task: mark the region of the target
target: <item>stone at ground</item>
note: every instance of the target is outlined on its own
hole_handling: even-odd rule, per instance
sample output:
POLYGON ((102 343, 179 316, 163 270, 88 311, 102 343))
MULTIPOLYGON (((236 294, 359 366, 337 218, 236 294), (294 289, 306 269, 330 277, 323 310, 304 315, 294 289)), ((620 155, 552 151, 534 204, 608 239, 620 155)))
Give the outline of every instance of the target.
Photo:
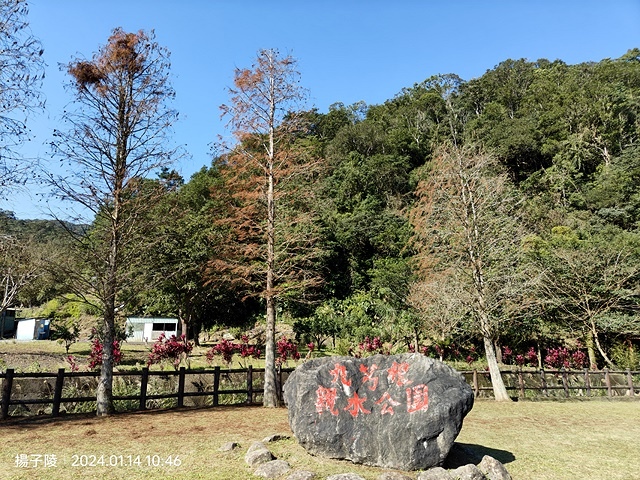
POLYGON ((379 475, 377 480, 413 480, 412 478, 399 472, 383 472, 383 473, 379 475))
POLYGON ((261 442, 265 444, 290 439, 290 436, 283 434, 274 434, 264 438, 261 442))
POLYGON ((248 448, 247 453, 257 450, 263 450, 267 449, 266 445, 262 442, 256 441, 252 443, 252 445, 248 448))
POLYGON ((227 442, 219 448, 219 451, 226 452, 231 451, 239 447, 240 446, 239 443, 235 442, 227 442))
POLYGON ((254 467, 270 461, 275 460, 271 452, 265 448, 258 448, 253 450, 248 451, 245 456, 245 461, 249 466, 254 467))
POLYGON ((481 461, 478 465, 479 470, 482 471, 488 480, 513 480, 507 470, 501 462, 490 456, 484 456, 481 461))
POLYGON ((459 480, 486 480, 484 475, 478 468, 478 467, 472 464, 467 465, 463 466, 449 472, 452 478, 459 480))
POLYGON ((326 480, 365 480, 364 478, 359 475, 352 473, 346 473, 342 474, 338 474, 329 476, 326 480))
POLYGON ((359 463, 407 471, 442 465, 462 426, 463 419, 473 406, 473 391, 460 374, 443 363, 419 354, 407 354, 391 356, 377 355, 362 359, 350 357, 333 357, 310 360, 301 365, 291 374, 284 387, 290 425, 300 444, 312 454, 333 458, 346 459, 359 463))
POLYGON ((277 478, 285 474, 291 469, 289 464, 285 461, 281 460, 274 460, 262 464, 257 468, 253 475, 269 479, 277 478))
POLYGON ((314 480, 318 478, 316 474, 313 472, 302 470, 296 470, 286 477, 285 480, 314 480))
POLYGON ((454 480, 454 477, 451 476, 447 470, 441 467, 435 467, 420 473, 417 480, 454 480))

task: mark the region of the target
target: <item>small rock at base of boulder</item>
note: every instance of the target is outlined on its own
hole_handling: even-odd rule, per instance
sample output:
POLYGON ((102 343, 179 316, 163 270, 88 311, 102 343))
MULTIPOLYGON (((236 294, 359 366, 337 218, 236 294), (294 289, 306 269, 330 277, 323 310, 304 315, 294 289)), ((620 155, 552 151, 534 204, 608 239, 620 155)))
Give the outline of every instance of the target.
POLYGON ((259 449, 249 450, 245 456, 245 461, 249 466, 253 467, 275 460, 271 452, 265 448, 259 449))
POLYGON ((279 477, 285 474, 291 469, 289 465, 286 461, 280 460, 274 460, 262 464, 254 473, 254 475, 264 478, 271 479, 279 477))
POLYGON ((379 475, 378 480, 413 480, 412 478, 399 472, 383 472, 383 473, 379 475))
POLYGON ((423 472, 418 475, 418 480, 453 480, 453 478, 445 468, 439 467, 435 467, 423 472))
POLYGON ((338 474, 329 476, 326 480, 365 480, 364 478, 359 475, 352 473, 346 473, 342 474, 338 474))
POLYGON ((287 476, 285 480, 313 480, 317 478, 317 475, 313 472, 301 470, 297 470, 287 476))
POLYGON ((270 443, 290 439, 290 436, 282 434, 274 434, 264 438, 261 443, 270 443))
POLYGON ((478 468, 478 467, 472 464, 467 465, 463 466, 449 472, 452 478, 459 480, 486 480, 484 475, 478 468))
POLYGON ((227 442, 219 448, 219 451, 226 452, 231 451, 239 447, 240 446, 239 443, 235 442, 227 442))
POLYGON ((481 461, 478 465, 479 470, 482 471, 488 480, 512 480, 512 478, 502 463, 494 458, 490 456, 484 456, 481 461))
POLYGON ((256 450, 260 450, 267 449, 266 445, 262 442, 256 441, 254 442, 253 442, 251 446, 248 448, 247 453, 249 453, 256 450))

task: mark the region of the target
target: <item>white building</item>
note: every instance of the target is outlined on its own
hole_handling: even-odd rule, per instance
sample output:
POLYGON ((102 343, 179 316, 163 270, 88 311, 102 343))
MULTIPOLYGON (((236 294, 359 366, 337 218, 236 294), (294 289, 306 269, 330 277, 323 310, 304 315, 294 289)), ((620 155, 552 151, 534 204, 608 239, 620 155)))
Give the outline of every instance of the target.
POLYGON ((125 323, 126 332, 128 333, 127 340, 137 342, 155 342, 161 333, 165 333, 166 338, 172 335, 178 336, 182 334, 179 320, 175 318, 149 317, 128 317, 125 323))
POLYGON ((50 319, 41 319, 32 318, 28 319, 21 319, 17 321, 16 336, 16 340, 45 340, 49 338, 50 330, 49 332, 50 323, 50 319))

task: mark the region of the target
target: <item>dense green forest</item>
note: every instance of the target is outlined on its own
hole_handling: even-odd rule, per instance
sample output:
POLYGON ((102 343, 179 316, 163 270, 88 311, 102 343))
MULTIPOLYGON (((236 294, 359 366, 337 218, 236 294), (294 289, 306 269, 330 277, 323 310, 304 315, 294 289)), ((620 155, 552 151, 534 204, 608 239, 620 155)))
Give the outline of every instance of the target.
MULTIPOLYGON (((275 256, 286 260, 288 271, 276 277, 278 321, 291 323, 301 342, 331 345, 343 353, 386 348, 393 351, 422 350, 443 358, 477 360, 487 339, 495 346, 498 361, 523 364, 566 348, 576 366, 589 366, 574 352, 585 351, 592 366, 639 367, 640 307, 640 49, 632 49, 620 58, 573 65, 557 60, 505 60, 478 78, 466 81, 453 74, 437 75, 404 89, 381 105, 334 103, 325 114, 317 110, 291 113, 284 123, 297 121, 287 133, 299 173, 278 185, 283 196, 276 212, 275 256)), ((146 184, 148 192, 160 193, 143 213, 145 225, 129 248, 139 252, 121 266, 131 280, 117 302, 125 315, 176 315, 186 324, 190 338, 217 326, 246 328, 264 320, 264 299, 258 286, 262 275, 248 268, 265 260, 228 247, 256 242, 237 230, 238 208, 246 199, 233 194, 248 184, 239 182, 232 152, 219 155, 187 181, 166 168, 146 184)), ((2 211, 2 233, 29 241, 30 248, 50 249, 37 257, 58 262, 38 262, 40 273, 17 294, 16 304, 38 305, 64 294, 83 294, 66 282, 74 276, 61 274, 77 252, 62 233, 85 231, 49 221, 21 221, 2 211)), ((243 149, 260 148, 244 137, 243 149)), ((244 214, 263 221, 259 209, 244 214)), ((99 221, 87 230, 100 231, 99 221)))

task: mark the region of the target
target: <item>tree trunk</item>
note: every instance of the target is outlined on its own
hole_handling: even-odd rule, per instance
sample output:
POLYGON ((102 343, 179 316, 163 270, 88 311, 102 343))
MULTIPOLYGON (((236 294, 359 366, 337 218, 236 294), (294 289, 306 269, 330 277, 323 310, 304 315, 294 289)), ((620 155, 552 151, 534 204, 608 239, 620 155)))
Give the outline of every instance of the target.
POLYGON ((511 401, 504 384, 496 357, 496 353, 492 339, 484 336, 483 340, 484 340, 485 353, 492 383, 494 395, 496 401, 511 401))
POLYGON ((592 319, 591 323, 592 329, 593 339, 598 350, 605 362, 609 367, 615 369, 616 367, 612 360, 608 356, 602 347, 599 340, 597 328, 595 324, 592 319))
POLYGON ((503 361, 502 354, 502 350, 500 345, 498 341, 496 339, 494 342, 494 348, 497 362, 499 365, 504 363, 503 361))
POLYGON ((96 395, 96 412, 97 416, 107 416, 115 413, 115 408, 113 402, 113 356, 114 330, 114 312, 112 308, 110 311, 105 312, 103 328, 104 332, 102 340, 103 345, 102 362, 96 395))
POLYGON ((113 372, 114 364, 113 347, 115 335, 116 296, 118 289, 118 280, 117 276, 118 266, 118 254, 120 242, 119 220, 120 206, 120 195, 122 180, 117 180, 116 194, 114 198, 114 207, 111 219, 111 235, 104 290, 104 315, 102 344, 103 348, 100 377, 96 394, 96 416, 107 416, 116 412, 113 402, 113 372))
POLYGON ((278 398, 276 388, 275 349, 275 321, 276 317, 275 306, 275 302, 273 298, 267 298, 266 342, 265 355, 265 375, 264 384, 263 407, 278 407, 278 398))
MULTIPOLYGON (((276 312, 276 303, 274 287, 275 265, 275 206, 273 162, 273 158, 270 158, 267 171, 267 208, 268 212, 267 225, 267 270, 266 293, 266 334, 265 357, 265 372, 263 402, 263 407, 278 407, 278 400, 275 361, 275 334, 276 312)), ((273 130, 270 136, 270 151, 273 152, 273 130)))
POLYGON ((180 326, 181 334, 184 334, 186 339, 190 341, 189 323, 190 323, 182 312, 179 312, 180 322, 180 326))
POLYGON ((592 333, 589 331, 586 336, 586 346, 591 370, 597 370, 597 359, 595 350, 594 345, 594 341, 592 333))
POLYGON ((190 321, 191 335, 191 336, 195 346, 198 347, 200 346, 199 336, 201 331, 201 328, 200 321, 196 322, 192 320, 190 321))

